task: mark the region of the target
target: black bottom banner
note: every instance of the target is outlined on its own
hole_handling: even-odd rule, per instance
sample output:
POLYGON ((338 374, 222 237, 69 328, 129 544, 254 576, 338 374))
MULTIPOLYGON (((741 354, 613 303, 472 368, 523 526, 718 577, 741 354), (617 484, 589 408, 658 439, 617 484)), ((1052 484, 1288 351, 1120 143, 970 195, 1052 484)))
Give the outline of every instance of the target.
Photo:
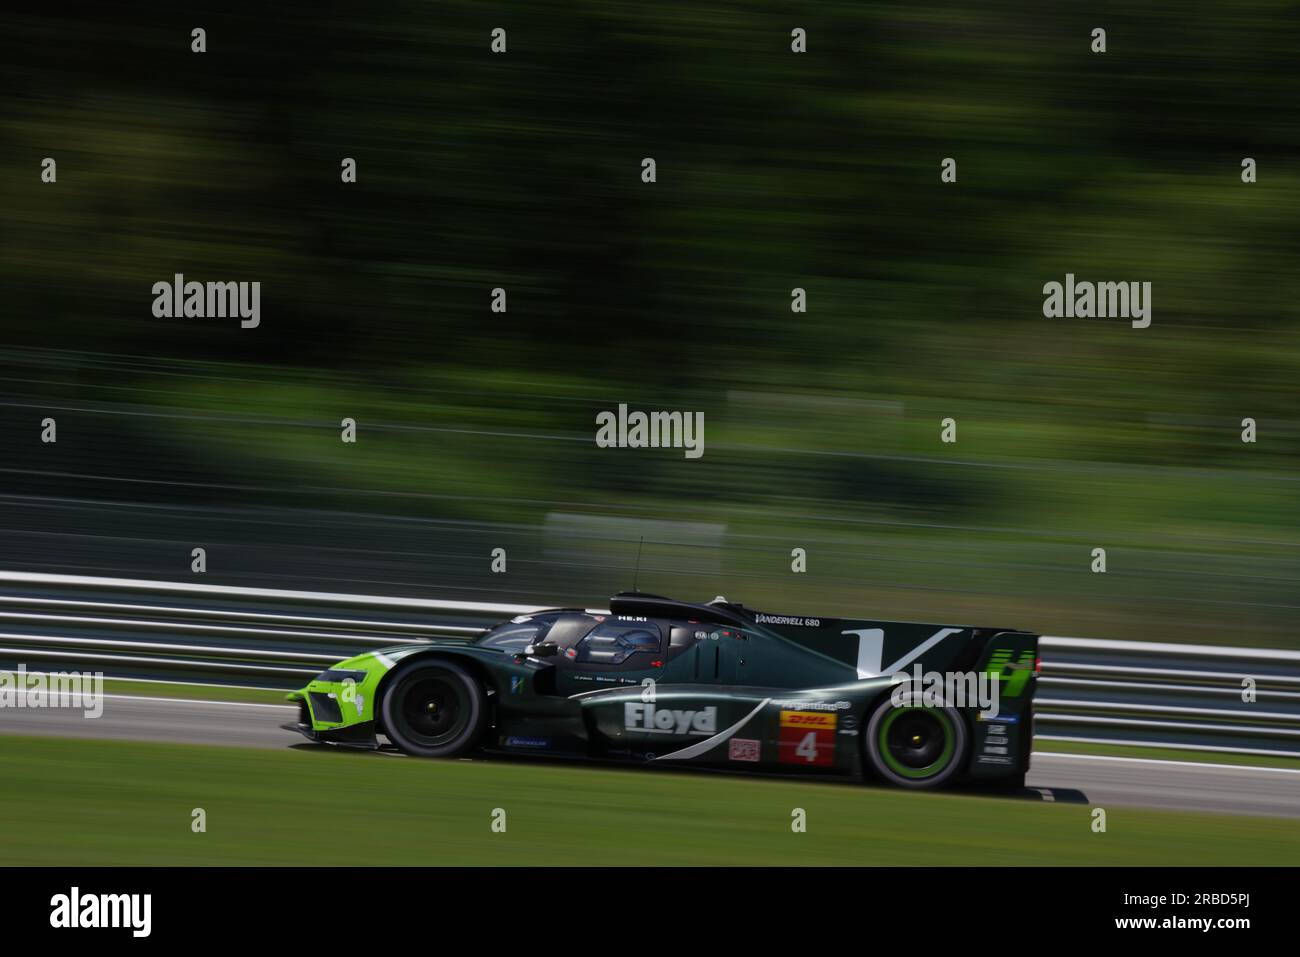
POLYGON ((644 940, 681 935, 760 943, 774 930, 805 931, 824 944, 827 934, 856 942, 925 940, 940 946, 948 935, 968 946, 975 940, 1004 946, 1075 942, 1096 937, 1165 940, 1195 937, 1227 944, 1261 931, 1284 932, 1290 923, 1282 903, 1294 873, 1282 869, 1094 868, 593 869, 585 868, 404 869, 325 867, 321 868, 148 869, 9 869, 0 873, 5 883, 5 927, 10 940, 74 934, 88 941, 199 943, 212 935, 264 945, 369 940, 371 947, 390 936, 460 930, 508 936, 529 932, 539 941, 608 931, 644 940))

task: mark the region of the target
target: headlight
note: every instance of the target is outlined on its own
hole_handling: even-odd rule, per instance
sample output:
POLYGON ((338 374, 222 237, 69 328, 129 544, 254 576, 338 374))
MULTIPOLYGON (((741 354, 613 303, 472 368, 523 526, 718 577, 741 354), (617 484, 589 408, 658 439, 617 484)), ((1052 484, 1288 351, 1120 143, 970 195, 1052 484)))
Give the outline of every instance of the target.
POLYGON ((314 680, 328 682, 340 683, 350 679, 357 684, 363 683, 369 672, 361 670, 330 669, 318 674, 314 680))

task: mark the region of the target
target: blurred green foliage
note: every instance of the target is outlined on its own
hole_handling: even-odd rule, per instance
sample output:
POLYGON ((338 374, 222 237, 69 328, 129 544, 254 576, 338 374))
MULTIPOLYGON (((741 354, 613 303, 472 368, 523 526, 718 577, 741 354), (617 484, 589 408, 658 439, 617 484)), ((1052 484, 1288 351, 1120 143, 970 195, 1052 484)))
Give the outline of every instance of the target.
MULTIPOLYGON (((58 448, 8 447, 7 490, 225 501, 256 485, 264 501, 531 524, 558 508, 715 522, 793 542, 870 525, 889 542, 871 553, 918 563, 900 584, 994 596, 1027 581, 1041 598, 1024 613, 1070 629, 1070 616, 1044 608, 1062 589, 1042 577, 1100 542, 1149 550, 1126 566, 1183 587, 1130 577, 1114 600, 1224 601, 1220 622, 1248 612, 1288 620, 1297 592, 1298 325, 1300 21, 1285 2, 1102 3, 1066 9, 1030 3, 581 3, 246 4, 112 6, 77 21, 38 9, 14 10, 6 28, 0 165, 6 435, 53 407, 71 419, 58 448), (594 413, 617 405, 705 411, 706 456, 694 463, 671 451, 613 452, 592 447, 594 413), (261 281, 262 325, 152 318, 150 285, 179 272, 193 279, 261 281), (1041 287, 1069 271, 1084 279, 1152 282, 1153 325, 1043 318, 1041 287), (342 416, 361 423, 356 448, 336 441, 342 416), (104 476, 187 483, 163 488, 101 482, 104 476), (940 418, 958 420, 958 444, 938 443, 940 418), (58 158, 58 185, 38 181, 43 156, 58 158), (358 184, 339 182, 343 156, 358 159, 358 184), (791 28, 808 30, 808 54, 790 53, 791 28), (489 53, 489 32, 508 30, 508 54, 489 53), (1240 442, 1242 417, 1259 421, 1259 443, 1240 442), (1108 30, 1108 53, 1089 52, 1092 27, 1108 30), (189 52, 192 27, 207 29, 208 53, 189 52), (493 287, 508 290, 508 313, 488 311, 493 287), (1244 156, 1259 161, 1259 183, 1240 182, 1244 156), (791 288, 807 289, 808 313, 790 312, 791 288), (956 158, 958 183, 940 184, 939 163, 956 158), (1061 546, 1049 562, 1032 551, 1045 535, 1061 546), (640 182, 645 156, 657 159, 658 182, 640 182)), ((848 603, 852 581, 878 581, 883 570, 843 561, 829 580, 791 585, 779 562, 739 555, 730 570, 780 580, 791 601, 848 603)), ((1205 608, 1147 609, 1149 622, 1207 621, 1205 608)), ((899 614, 917 610, 887 585, 871 598, 899 614)), ((980 612, 982 596, 947 610, 980 612)))

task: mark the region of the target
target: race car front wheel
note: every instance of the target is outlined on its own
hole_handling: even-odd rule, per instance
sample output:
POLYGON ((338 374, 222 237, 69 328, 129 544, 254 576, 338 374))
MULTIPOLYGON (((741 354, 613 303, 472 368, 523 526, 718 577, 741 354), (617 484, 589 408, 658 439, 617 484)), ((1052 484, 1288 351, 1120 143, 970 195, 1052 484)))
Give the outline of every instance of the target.
POLYGON ((963 717, 957 710, 948 706, 913 704, 897 706, 887 697, 874 711, 868 723, 864 747, 867 762, 877 775, 890 783, 913 789, 936 787, 948 781, 964 767, 968 749, 968 734, 963 717))
POLYGON ((383 699, 381 707, 385 731, 394 744, 408 754, 427 757, 450 757, 459 755, 470 749, 480 739, 486 715, 483 689, 478 681, 462 667, 450 661, 414 662, 395 675, 383 699))

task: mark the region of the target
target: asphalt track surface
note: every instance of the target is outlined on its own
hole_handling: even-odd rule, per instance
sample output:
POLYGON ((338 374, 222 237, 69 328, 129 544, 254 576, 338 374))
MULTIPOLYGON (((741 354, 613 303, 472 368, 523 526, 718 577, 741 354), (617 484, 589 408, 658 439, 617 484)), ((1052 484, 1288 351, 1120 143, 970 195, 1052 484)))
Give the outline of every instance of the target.
MULTIPOLYGON (((1300 818, 1300 769, 1254 768, 1175 761, 1081 755, 1035 753, 1024 799, 1090 804, 1096 806, 1127 806, 1300 818)), ((76 708, 31 710, 7 708, 0 711, 0 734, 42 735, 66 738, 131 740, 281 749, 306 743, 301 737, 278 726, 295 718, 297 709, 288 705, 215 702, 105 694, 101 716, 89 719, 76 708)))

